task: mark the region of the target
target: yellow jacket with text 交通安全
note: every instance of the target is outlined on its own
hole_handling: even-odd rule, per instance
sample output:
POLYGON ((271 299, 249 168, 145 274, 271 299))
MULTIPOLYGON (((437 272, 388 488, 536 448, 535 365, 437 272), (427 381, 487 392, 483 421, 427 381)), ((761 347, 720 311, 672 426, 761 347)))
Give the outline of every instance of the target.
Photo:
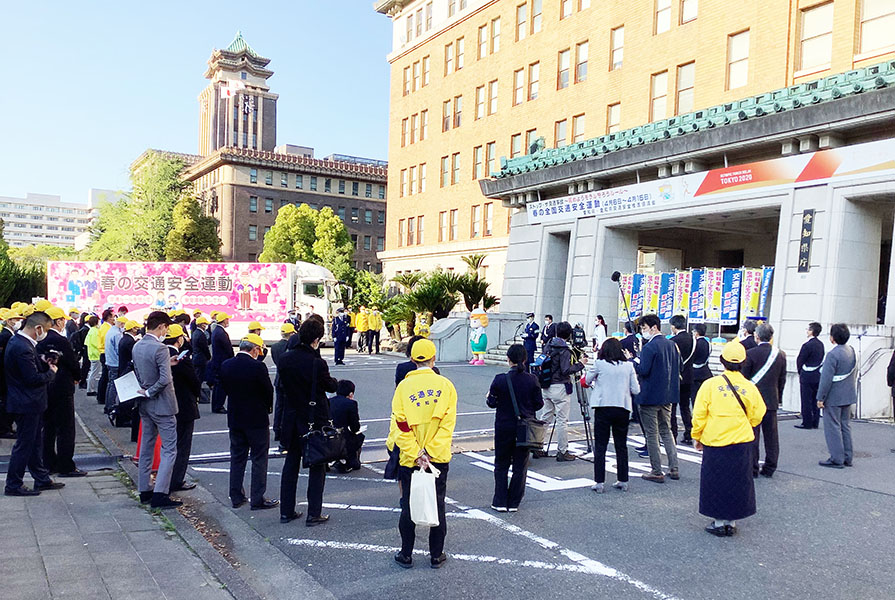
POLYGON ((756 386, 738 372, 726 371, 724 373, 736 389, 745 407, 745 412, 723 377, 719 375, 706 380, 700 388, 695 400, 692 417, 692 438, 707 446, 718 447, 754 441, 754 427, 761 423, 766 411, 766 405, 756 386))
POLYGON ((437 374, 429 368, 419 368, 408 373, 395 390, 392 402, 393 426, 396 430, 395 435, 389 435, 400 449, 400 466, 413 467, 421 449, 425 450, 433 463, 448 463, 451 458, 451 446, 453 433, 456 423, 457 395, 454 385, 445 377, 437 374))
POLYGON ((355 323, 355 327, 358 332, 364 332, 369 329, 368 324, 368 317, 367 313, 358 313, 356 317, 355 323))

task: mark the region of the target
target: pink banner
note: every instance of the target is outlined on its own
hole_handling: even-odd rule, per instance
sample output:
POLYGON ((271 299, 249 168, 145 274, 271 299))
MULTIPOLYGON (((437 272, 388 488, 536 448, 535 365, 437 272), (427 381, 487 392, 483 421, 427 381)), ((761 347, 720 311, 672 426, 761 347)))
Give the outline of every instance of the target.
POLYGON ((97 313, 107 307, 127 306, 133 319, 141 322, 144 315, 154 310, 184 309, 189 311, 202 310, 206 316, 213 310, 223 311, 233 316, 232 321, 282 321, 286 316, 290 299, 288 264, 254 263, 149 263, 127 262, 48 262, 48 299, 65 310, 73 307, 97 313))

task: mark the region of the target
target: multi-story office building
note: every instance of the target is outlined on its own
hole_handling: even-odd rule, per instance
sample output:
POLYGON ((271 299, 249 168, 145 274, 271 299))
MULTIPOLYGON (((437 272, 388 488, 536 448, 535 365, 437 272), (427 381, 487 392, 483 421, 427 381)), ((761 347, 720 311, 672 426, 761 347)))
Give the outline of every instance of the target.
MULTIPOLYGON (((510 217, 525 202, 509 202, 509 196, 483 195, 479 184, 501 169, 501 157, 521 157, 540 147, 559 148, 718 105, 878 63, 894 56, 895 5, 889 0, 801 0, 790 2, 739 2, 725 0, 380 0, 374 8, 393 20, 393 48, 387 59, 391 65, 388 224, 385 253, 380 253, 386 274, 435 266, 464 268, 460 256, 486 252, 487 275, 499 292, 504 276, 510 217)), ((625 182, 657 177, 661 156, 625 173, 625 182)), ((513 190, 514 197, 534 199, 547 193, 534 176, 513 190)), ((607 175, 574 182, 576 191, 607 186, 607 175)), ((533 272, 518 272, 519 285, 532 285, 533 272)), ((699 161, 690 161, 689 169, 699 169, 699 161)))
POLYGON ((0 216, 4 223, 4 238, 12 248, 33 245, 46 245, 75 248, 75 237, 86 232, 90 224, 90 208, 83 204, 63 202, 59 196, 29 193, 23 198, 0 196, 0 216))
POLYGON ((343 221, 355 245, 354 263, 357 268, 381 273, 381 264, 375 253, 385 248, 386 179, 387 162, 344 155, 332 155, 322 159, 314 158, 314 148, 284 144, 277 147, 277 94, 271 92, 267 82, 274 72, 267 68, 270 60, 261 56, 238 34, 227 48, 213 51, 205 75, 210 82, 200 95, 199 155, 148 150, 131 165, 137 169, 151 151, 179 158, 186 165, 185 178, 192 182, 205 212, 218 219, 223 259, 230 261, 256 261, 262 250, 264 235, 274 225, 278 209, 287 204, 307 204, 312 208, 330 207, 343 221))

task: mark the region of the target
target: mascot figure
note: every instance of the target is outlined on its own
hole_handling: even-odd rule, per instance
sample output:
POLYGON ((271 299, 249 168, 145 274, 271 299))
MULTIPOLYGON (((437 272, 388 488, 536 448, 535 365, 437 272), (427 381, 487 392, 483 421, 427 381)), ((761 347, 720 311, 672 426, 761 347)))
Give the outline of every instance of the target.
POLYGON ((484 356, 487 350, 487 337, 485 330, 489 322, 487 314, 482 310, 472 311, 470 318, 470 323, 472 330, 470 337, 470 347, 474 358, 468 363, 471 365, 485 365, 484 356))

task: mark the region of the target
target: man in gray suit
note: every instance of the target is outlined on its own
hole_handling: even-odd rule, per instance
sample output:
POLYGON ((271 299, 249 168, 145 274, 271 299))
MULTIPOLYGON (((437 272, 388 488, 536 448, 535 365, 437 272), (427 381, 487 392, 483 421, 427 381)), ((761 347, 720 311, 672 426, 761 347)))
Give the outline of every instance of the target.
POLYGON ((850 426, 851 405, 857 403, 856 386, 857 358, 854 349, 847 345, 850 335, 848 327, 842 323, 832 325, 830 329, 830 337, 835 347, 825 357, 821 370, 821 375, 817 395, 818 407, 823 408, 824 433, 830 455, 828 459, 818 462, 821 466, 840 469, 853 464, 853 450, 850 426))
POLYGON ((162 343, 172 322, 166 313, 157 310, 149 314, 146 324, 146 335, 133 347, 133 363, 136 376, 141 387, 139 405, 142 429, 142 436, 139 457, 138 489, 141 503, 150 502, 151 508, 169 508, 179 506, 182 502, 170 499, 169 494, 177 444, 176 417, 178 410, 170 365, 177 363, 177 358, 171 356, 167 347, 162 343), (157 435, 161 437, 162 445, 154 490, 150 490, 150 476, 157 435))

